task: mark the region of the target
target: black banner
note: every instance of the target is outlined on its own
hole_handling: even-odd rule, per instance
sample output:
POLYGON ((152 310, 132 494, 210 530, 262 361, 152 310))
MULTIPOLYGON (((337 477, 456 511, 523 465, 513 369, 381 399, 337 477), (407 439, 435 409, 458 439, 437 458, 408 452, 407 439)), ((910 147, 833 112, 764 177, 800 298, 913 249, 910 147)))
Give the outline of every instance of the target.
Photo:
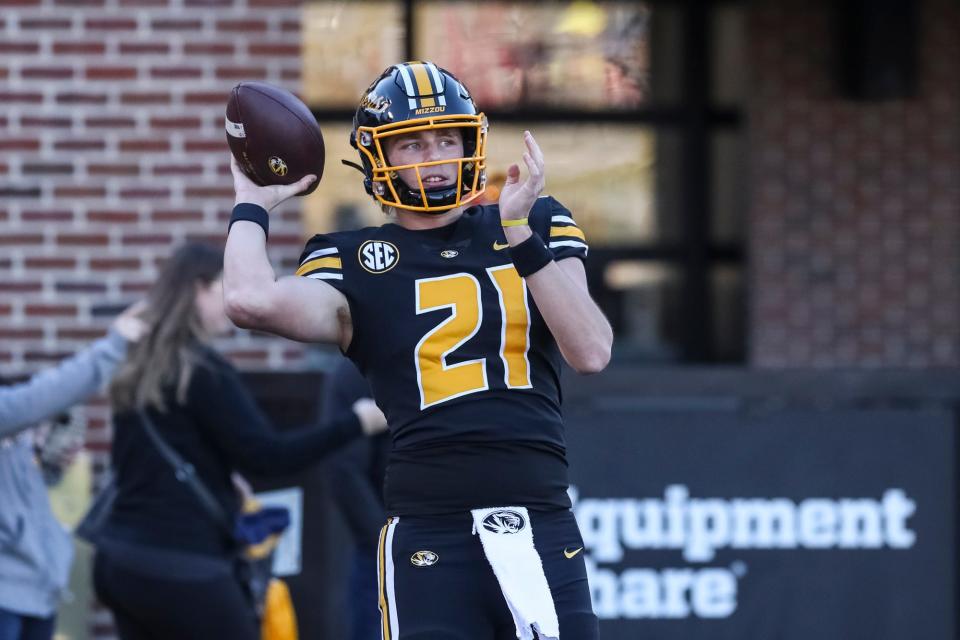
POLYGON ((847 640, 949 639, 954 637, 955 567, 954 417, 946 411, 872 411, 788 412, 759 415, 724 412, 614 410, 598 412, 569 407, 566 417, 575 509, 584 537, 594 602, 604 640, 670 639, 847 640))

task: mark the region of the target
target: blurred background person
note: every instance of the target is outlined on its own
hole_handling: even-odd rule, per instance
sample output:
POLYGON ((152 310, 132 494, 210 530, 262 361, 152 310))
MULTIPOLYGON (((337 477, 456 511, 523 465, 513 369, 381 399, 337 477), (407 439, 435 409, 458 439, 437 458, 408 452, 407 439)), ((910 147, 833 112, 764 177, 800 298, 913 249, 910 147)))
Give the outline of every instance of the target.
MULTIPOLYGON (((354 546, 349 569, 344 610, 349 612, 350 639, 355 640, 375 640, 380 638, 380 616, 378 608, 376 548, 381 527, 386 518, 382 490, 391 441, 388 432, 369 438, 357 440, 344 448, 330 462, 327 470, 332 498, 347 527, 354 546)), ((330 373, 324 388, 320 410, 322 424, 336 424, 336 417, 360 400, 372 397, 369 384, 352 362, 343 358, 330 373)))
MULTIPOLYGON (((47 640, 53 636, 56 610, 67 585, 73 553, 73 545, 69 535, 55 518, 51 510, 43 474, 35 458, 32 427, 87 399, 99 391, 110 379, 126 354, 128 343, 138 340, 147 328, 137 315, 142 307, 134 304, 117 318, 106 336, 57 366, 38 373, 25 382, 0 388, 0 640, 47 640)), ((63 458, 49 462, 65 464, 69 451, 62 450, 63 458)))
POLYGON ((189 243, 175 252, 165 264, 149 295, 144 316, 151 326, 148 334, 129 354, 109 390, 115 418, 112 461, 118 484, 118 498, 103 531, 94 564, 94 587, 99 598, 113 613, 120 636, 125 640, 145 638, 229 638, 239 640, 258 638, 260 632, 252 604, 236 573, 236 542, 228 538, 186 484, 179 481, 140 423, 137 411, 145 408, 163 439, 196 469, 196 474, 228 514, 236 514, 241 505, 230 476, 234 471, 263 475, 288 473, 316 462, 325 453, 357 436, 385 430, 385 419, 373 403, 360 401, 336 417, 329 427, 276 434, 233 368, 210 344, 212 338, 228 333, 233 327, 224 312, 221 277, 222 252, 203 245, 189 243))

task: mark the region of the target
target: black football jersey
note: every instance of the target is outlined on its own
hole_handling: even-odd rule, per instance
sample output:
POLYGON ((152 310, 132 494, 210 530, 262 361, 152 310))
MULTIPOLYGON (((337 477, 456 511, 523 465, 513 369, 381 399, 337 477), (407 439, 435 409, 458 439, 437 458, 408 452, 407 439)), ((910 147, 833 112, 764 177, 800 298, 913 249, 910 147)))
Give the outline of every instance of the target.
MULTIPOLYGON (((442 513, 482 507, 516 505, 545 508, 569 506, 560 391, 561 355, 525 284, 511 262, 497 206, 472 206, 456 221, 442 228, 413 231, 394 224, 315 236, 308 242, 300 261, 298 276, 323 280, 343 292, 349 303, 354 334, 346 355, 354 361, 370 383, 376 401, 387 416, 394 444, 384 487, 388 511, 393 515, 442 513)), ((570 257, 586 258, 588 247, 570 212, 551 197, 541 197, 529 215, 531 227, 543 238, 558 260, 570 257)))

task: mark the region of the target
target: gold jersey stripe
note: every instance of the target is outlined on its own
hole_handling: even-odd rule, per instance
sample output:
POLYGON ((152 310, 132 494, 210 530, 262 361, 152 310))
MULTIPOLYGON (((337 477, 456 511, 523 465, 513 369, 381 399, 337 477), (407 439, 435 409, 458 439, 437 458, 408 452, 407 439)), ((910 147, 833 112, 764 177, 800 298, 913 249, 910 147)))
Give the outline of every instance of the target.
POLYGON ((331 268, 342 269, 342 262, 340 257, 322 257, 307 262, 300 266, 295 275, 300 276, 320 268, 331 268))
POLYGON ((575 237, 584 241, 585 241, 585 235, 577 226, 551 226, 550 237, 563 236, 575 237))
MULTIPOLYGON (((417 89, 420 96, 428 96, 434 93, 434 91, 426 68, 424 64, 419 62, 409 65, 412 71, 417 85, 417 89)), ((431 97, 421 97, 421 107, 426 107, 435 106, 435 100, 431 97)))

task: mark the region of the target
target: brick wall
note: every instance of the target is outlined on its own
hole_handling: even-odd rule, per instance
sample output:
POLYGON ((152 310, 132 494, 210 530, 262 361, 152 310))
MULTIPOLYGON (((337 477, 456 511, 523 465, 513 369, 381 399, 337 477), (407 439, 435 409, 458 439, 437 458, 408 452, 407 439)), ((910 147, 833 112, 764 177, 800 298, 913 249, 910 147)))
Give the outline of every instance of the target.
POLYGON ((750 210, 752 363, 762 367, 919 367, 960 365, 960 48, 960 5, 950 0, 927 0, 921 6, 918 98, 911 100, 859 103, 837 98, 828 2, 756 2, 749 16, 749 58, 754 64, 748 115, 751 150, 750 210))
MULTIPOLYGON (((261 79, 298 90, 301 73, 299 2, 263 0, 0 0, 0 372, 20 376, 58 361, 103 334, 116 312, 142 295, 156 276, 158 264, 180 242, 194 238, 222 244, 233 196, 223 124, 224 108, 230 88, 243 79, 261 79)), ((250 369, 297 365, 303 357, 302 347, 288 341, 238 332, 223 343, 235 362, 250 369)), ((273 263, 279 271, 291 272, 302 245, 300 213, 294 203, 273 216, 270 244, 273 263)), ((89 446, 101 460, 109 443, 107 406, 101 398, 88 405, 89 446)), ((109 632, 109 616, 95 614, 94 629, 109 632)))
MULTIPOLYGON (((75 0, 71 1, 9 0, 0 2, 0 264, 0 367, 9 374, 24 374, 64 357, 103 333, 114 313, 149 288, 161 260, 181 241, 195 239, 222 243, 233 196, 222 116, 229 89, 241 79, 263 79, 297 90, 301 71, 299 3, 258 0, 75 0)), ((237 362, 249 367, 277 367, 294 363, 303 353, 292 343, 239 332, 224 344, 237 362)), ((295 203, 275 216, 270 245, 274 265, 289 271, 302 243, 298 212, 295 203)))

